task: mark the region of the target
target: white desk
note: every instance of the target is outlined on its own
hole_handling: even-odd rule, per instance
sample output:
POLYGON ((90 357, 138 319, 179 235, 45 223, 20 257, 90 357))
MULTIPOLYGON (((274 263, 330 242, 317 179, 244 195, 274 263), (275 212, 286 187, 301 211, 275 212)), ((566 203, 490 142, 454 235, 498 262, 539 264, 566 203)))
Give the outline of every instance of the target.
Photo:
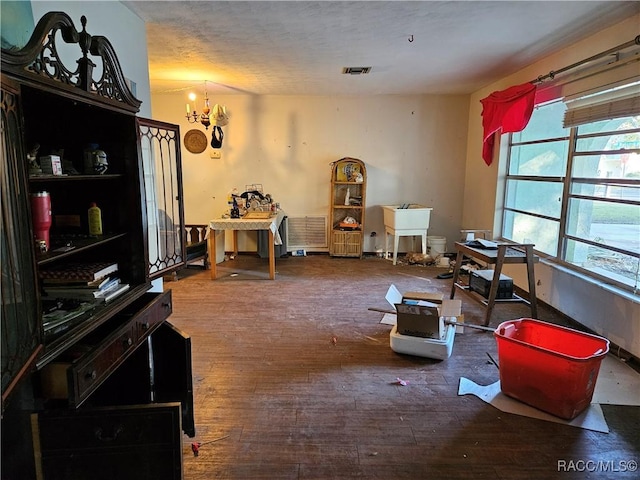
POLYGON ((269 236, 269 249, 268 253, 269 263, 269 278, 275 280, 275 263, 274 244, 281 244, 282 241, 278 232, 278 229, 285 215, 284 211, 279 211, 276 215, 268 219, 246 219, 242 218, 238 219, 226 218, 215 219, 210 221, 209 247, 209 258, 214 259, 211 263, 211 280, 217 279, 216 254, 215 230, 233 230, 233 241, 234 255, 238 253, 237 231, 242 230, 268 230, 269 236))

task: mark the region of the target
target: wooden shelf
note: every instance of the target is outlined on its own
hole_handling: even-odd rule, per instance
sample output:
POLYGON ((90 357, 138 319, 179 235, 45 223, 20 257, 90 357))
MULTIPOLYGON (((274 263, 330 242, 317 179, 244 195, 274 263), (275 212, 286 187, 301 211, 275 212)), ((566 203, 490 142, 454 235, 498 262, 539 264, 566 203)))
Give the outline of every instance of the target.
POLYGON ((37 261, 37 265, 44 265, 53 261, 78 254, 97 246, 112 242, 128 234, 126 233, 121 233, 117 234, 108 234, 98 237, 69 237, 72 244, 73 249, 69 250, 56 252, 54 249, 44 254, 38 254, 37 261))
MULTIPOLYGON (((472 290, 468 285, 457 282, 454 284, 456 288, 464 291, 471 297, 486 306, 489 304, 488 298, 472 290)), ((512 302, 530 304, 529 300, 526 299, 514 293, 512 298, 497 298, 493 301, 496 303, 507 303, 512 302)))
POLYGON ((330 195, 330 212, 331 232, 329 242, 329 254, 332 256, 361 258, 363 254, 363 249, 366 196, 366 169, 364 163, 358 159, 346 157, 334 162, 332 171, 330 195), (339 227, 346 217, 352 217, 360 227, 352 229, 339 227), (344 205, 347 197, 357 199, 357 205, 344 205), (342 180, 346 178, 353 178, 360 175, 363 181, 352 181, 342 180))
POLYGON ((121 174, 87 175, 83 174, 77 175, 45 175, 29 176, 29 182, 32 183, 55 182, 69 182, 80 181, 84 182, 89 181, 104 181, 120 179, 125 175, 121 174))

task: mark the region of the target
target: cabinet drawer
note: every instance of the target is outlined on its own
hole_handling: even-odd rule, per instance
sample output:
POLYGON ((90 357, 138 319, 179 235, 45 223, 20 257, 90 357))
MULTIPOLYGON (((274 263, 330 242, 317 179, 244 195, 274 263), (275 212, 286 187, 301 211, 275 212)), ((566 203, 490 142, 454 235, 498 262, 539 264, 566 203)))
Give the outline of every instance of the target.
POLYGON ((78 363, 70 367, 68 375, 71 379, 70 384, 73 395, 72 403, 76 405, 80 403, 116 368, 137 346, 135 339, 135 329, 133 325, 128 324, 117 332, 78 363))
POLYGON ((36 456, 41 462, 39 466, 45 479, 95 480, 100 479, 182 479, 181 414, 180 402, 160 404, 78 410, 53 410, 32 415, 32 431, 36 456))
POLYGON ((46 398, 68 398, 70 406, 78 408, 170 315, 172 311, 171 290, 158 294, 147 293, 113 319, 115 326, 112 330, 101 329, 70 349, 66 357, 62 356, 58 361, 45 366, 42 372, 43 391, 46 398))
POLYGON ((69 395, 69 400, 72 406, 78 406, 154 331, 171 313, 171 290, 160 294, 146 294, 119 315, 126 319, 120 328, 95 347, 91 352, 85 355, 68 369, 69 395))
POLYGON ((171 315, 172 311, 172 302, 171 291, 169 290, 159 295, 156 299, 151 302, 142 310, 137 313, 134 317, 136 336, 137 341, 144 340, 148 335, 171 315))

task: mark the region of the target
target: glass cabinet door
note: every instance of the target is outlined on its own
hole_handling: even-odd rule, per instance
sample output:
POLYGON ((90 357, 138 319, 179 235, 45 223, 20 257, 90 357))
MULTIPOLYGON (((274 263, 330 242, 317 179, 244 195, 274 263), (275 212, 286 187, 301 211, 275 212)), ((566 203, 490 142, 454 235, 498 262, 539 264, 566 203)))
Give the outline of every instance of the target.
POLYGON ((0 281, 2 302, 0 333, 2 340, 0 348, 2 377, 2 410, 11 391, 23 375, 29 371, 29 365, 34 361, 40 346, 39 314, 32 244, 33 238, 30 217, 23 212, 30 212, 26 174, 26 166, 27 160, 22 146, 19 116, 19 92, 3 82, 1 93, 1 133, 0 152, 1 212, 0 229, 1 275, 0 281))
POLYGON ((185 255, 184 218, 179 130, 178 126, 147 119, 138 119, 139 146, 142 162, 146 203, 147 240, 149 261, 149 276, 153 279, 167 274, 185 265, 185 255))

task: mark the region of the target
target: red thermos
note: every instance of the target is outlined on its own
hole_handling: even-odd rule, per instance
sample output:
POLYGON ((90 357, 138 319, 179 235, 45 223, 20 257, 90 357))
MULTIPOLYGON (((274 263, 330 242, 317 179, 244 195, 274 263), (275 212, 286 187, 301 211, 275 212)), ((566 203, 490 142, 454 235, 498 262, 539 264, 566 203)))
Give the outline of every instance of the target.
POLYGON ((51 202, 49 192, 44 191, 31 194, 31 204, 33 225, 36 243, 40 241, 44 241, 46 245, 46 250, 48 251, 50 247, 50 241, 49 232, 52 222, 51 202))

